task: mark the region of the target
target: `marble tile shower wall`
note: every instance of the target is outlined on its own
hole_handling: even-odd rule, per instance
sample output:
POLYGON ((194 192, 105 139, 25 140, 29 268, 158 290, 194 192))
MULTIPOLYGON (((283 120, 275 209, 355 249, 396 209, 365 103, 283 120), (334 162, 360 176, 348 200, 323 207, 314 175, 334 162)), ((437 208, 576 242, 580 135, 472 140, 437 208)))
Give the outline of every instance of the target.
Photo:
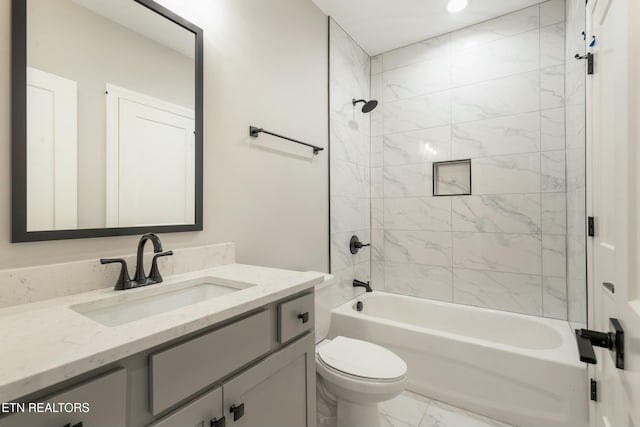
POLYGON ((548 2, 447 34, 382 54, 372 59, 371 96, 382 101, 382 107, 371 113, 372 273, 374 287, 397 293, 561 319, 567 319, 566 249, 565 106, 565 0, 553 0, 548 2), (432 162, 439 161, 472 158, 472 196, 432 197, 432 162))
POLYGON ((351 281, 355 278, 365 281, 370 281, 370 257, 368 249, 362 250, 356 255, 352 255, 349 250, 349 242, 352 235, 358 235, 361 241, 370 242, 370 117, 352 105, 352 98, 369 99, 370 91, 370 57, 331 19, 329 25, 330 37, 330 192, 331 271, 338 279, 337 305, 347 301, 357 295, 351 281))
POLYGON ((585 221, 586 213, 585 126, 586 84, 585 65, 583 61, 576 61, 573 57, 576 53, 585 54, 585 42, 580 34, 585 28, 586 10, 582 0, 567 0, 566 79, 566 105, 567 211, 567 262, 568 314, 570 322, 586 323, 586 228, 585 221))

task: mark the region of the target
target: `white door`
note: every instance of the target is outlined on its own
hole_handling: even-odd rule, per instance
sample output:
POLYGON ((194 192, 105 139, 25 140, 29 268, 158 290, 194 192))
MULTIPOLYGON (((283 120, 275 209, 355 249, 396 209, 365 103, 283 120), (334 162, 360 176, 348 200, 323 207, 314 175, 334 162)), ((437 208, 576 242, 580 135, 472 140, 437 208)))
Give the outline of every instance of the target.
POLYGON ((624 370, 616 368, 612 351, 596 347, 597 364, 589 370, 599 384, 598 402, 591 404, 591 422, 593 426, 610 426, 615 427, 640 426, 640 219, 638 215, 640 211, 640 151, 639 140, 640 68, 639 64, 640 44, 638 27, 640 20, 640 0, 589 0, 587 4, 587 39, 594 35, 597 41, 593 49, 595 64, 595 73, 587 78, 587 109, 588 181, 589 185, 588 204, 590 215, 595 217, 596 233, 589 246, 589 271, 590 329, 605 332, 610 330, 609 318, 618 318, 625 330, 624 370))
POLYGON ((77 228, 77 87, 77 82, 27 66, 27 231, 36 231, 72 229, 77 228))
POLYGON ((108 84, 107 93, 107 227, 124 227, 156 225, 194 224, 195 217, 195 120, 192 110, 108 84))

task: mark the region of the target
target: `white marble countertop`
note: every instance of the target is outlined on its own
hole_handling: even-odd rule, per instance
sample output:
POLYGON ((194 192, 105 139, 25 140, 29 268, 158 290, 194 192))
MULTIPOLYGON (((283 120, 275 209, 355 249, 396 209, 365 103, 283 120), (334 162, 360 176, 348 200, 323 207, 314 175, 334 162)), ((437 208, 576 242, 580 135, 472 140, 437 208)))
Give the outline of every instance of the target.
POLYGON ((322 281, 322 273, 292 271, 237 264, 230 264, 165 278, 164 283, 123 291, 115 291, 110 288, 0 309, 0 402, 8 402, 99 367, 127 357, 179 337, 212 325, 298 292, 311 288, 322 281), (115 297, 125 300, 134 299, 142 293, 154 294, 180 287, 180 282, 205 276, 220 283, 237 283, 239 287, 250 286, 238 291, 139 320, 113 327, 105 326, 69 308, 77 304, 91 303, 115 297))

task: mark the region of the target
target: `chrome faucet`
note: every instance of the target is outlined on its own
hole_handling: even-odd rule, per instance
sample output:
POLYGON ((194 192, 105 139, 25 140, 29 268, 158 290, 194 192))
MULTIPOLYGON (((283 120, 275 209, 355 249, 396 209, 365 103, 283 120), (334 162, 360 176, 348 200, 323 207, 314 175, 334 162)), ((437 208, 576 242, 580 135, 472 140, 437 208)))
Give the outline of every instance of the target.
POLYGON ((162 244, 158 236, 152 233, 147 233, 142 236, 138 243, 137 250, 136 271, 135 278, 132 280, 129 275, 126 261, 123 259, 100 259, 101 264, 117 263, 121 264, 121 271, 114 288, 116 290, 124 290, 159 283, 163 281, 157 263, 157 259, 161 257, 173 255, 172 251, 163 252, 162 244), (146 276, 144 269, 144 248, 147 240, 151 240, 154 246, 154 256, 152 262, 151 270, 149 276, 146 276))
POLYGON ((363 282, 356 279, 354 279, 353 282, 353 287, 364 287, 366 290, 366 292, 373 292, 373 291, 369 283, 371 282, 363 282))

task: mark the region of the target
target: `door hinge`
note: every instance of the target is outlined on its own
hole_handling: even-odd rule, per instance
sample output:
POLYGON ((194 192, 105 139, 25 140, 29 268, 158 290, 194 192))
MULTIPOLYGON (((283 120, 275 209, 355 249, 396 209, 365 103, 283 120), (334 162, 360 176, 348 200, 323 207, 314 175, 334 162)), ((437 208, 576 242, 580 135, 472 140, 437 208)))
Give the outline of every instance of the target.
POLYGON ((598 387, 597 386, 597 381, 592 378, 590 380, 590 400, 593 401, 598 401, 597 391, 598 387))
POLYGON ((595 220, 593 216, 589 216, 587 219, 587 235, 590 237, 594 237, 595 235, 595 220))

